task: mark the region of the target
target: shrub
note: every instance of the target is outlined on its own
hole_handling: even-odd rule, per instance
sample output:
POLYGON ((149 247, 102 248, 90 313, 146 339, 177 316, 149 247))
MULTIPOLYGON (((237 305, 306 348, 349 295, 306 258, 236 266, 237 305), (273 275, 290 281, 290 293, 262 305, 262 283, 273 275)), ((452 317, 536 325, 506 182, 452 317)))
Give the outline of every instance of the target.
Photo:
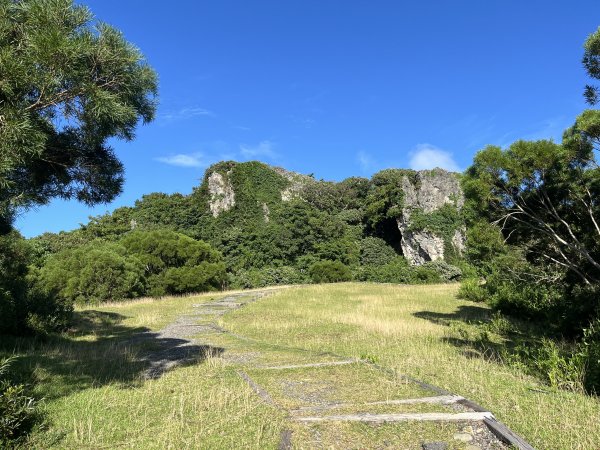
POLYGON ((360 241, 360 261, 361 265, 384 265, 392 262, 397 255, 393 248, 388 245, 383 239, 375 237, 368 237, 360 241))
POLYGON ((15 230, 5 235, 0 235, 0 334, 5 333, 13 333, 18 331, 19 327, 23 325, 21 318, 26 315, 25 304, 27 293, 27 283, 26 279, 27 267, 29 260, 29 249, 26 242, 15 230))
MULTIPOLYGON (((561 302, 562 293, 553 285, 539 282, 545 275, 543 269, 536 265, 528 263, 520 253, 512 252, 497 257, 490 263, 490 272, 486 279, 485 288, 489 295, 489 303, 494 307, 509 315, 539 320, 547 319, 552 309, 561 302), (518 277, 514 276, 515 273, 521 273, 518 277)), ((558 325, 555 320, 554 325, 558 325)))
POLYGON ((116 244, 94 241, 93 243, 71 250, 66 250, 50 257, 47 262, 39 271, 38 284, 40 290, 50 296, 54 295, 64 301, 93 304, 105 301, 136 297, 144 294, 146 290, 146 281, 144 271, 144 266, 139 259, 127 254, 124 248, 116 244))
POLYGON ((554 388, 578 391, 583 389, 584 369, 583 359, 579 357, 575 357, 569 351, 570 345, 565 343, 558 343, 554 340, 547 338, 542 338, 540 344, 535 346, 527 345, 521 345, 516 348, 518 357, 534 375, 536 375, 545 381, 554 388))
POLYGON ((128 252, 137 256, 147 269, 147 273, 156 274, 169 268, 196 265, 202 262, 221 262, 222 258, 220 254, 205 242, 196 240, 188 236, 169 230, 154 230, 152 231, 135 231, 126 235, 120 242, 128 252))
POLYGON ((300 284, 308 282, 306 275, 296 268, 288 266, 280 266, 278 267, 271 267, 260 269, 247 270, 242 270, 231 276, 230 281, 232 288, 247 289, 278 285, 300 284))
MULTIPOLYGON (((63 330, 67 328, 71 321, 73 312, 73 302, 67 299, 52 295, 44 291, 33 281, 29 285, 29 289, 26 302, 26 309, 25 324, 28 329, 39 334, 63 330)), ((36 276, 32 275, 28 277, 32 281, 36 276)))
POLYGON ((135 231, 125 236, 121 242, 124 247, 143 263, 148 280, 149 288, 148 293, 153 296, 189 293, 222 289, 227 277, 221 254, 205 242, 196 240, 188 236, 169 230, 155 230, 151 231, 135 231))
POLYGON ((435 260, 437 261, 427 262, 422 266, 434 270, 439 276, 442 281, 449 282, 458 281, 462 276, 462 270, 458 267, 454 265, 449 264, 442 260, 435 260))
POLYGON ((30 430, 36 419, 37 414, 36 407, 37 405, 35 400, 27 395, 24 385, 11 383, 7 378, 8 371, 15 358, 14 357, 0 360, 0 448, 10 448, 19 444, 30 430))
POLYGON ((600 394, 600 318, 596 318, 588 327, 583 330, 583 336, 576 350, 576 357, 580 359, 584 366, 584 384, 587 391, 596 394, 600 394))
POLYGON ((38 270, 34 267, 28 269, 32 254, 31 247, 19 234, 14 231, 6 235, 0 236, 0 334, 21 334, 34 332, 47 332, 63 328, 67 326, 71 316, 72 308, 71 304, 37 289, 34 275, 38 270))
POLYGON ((440 275, 436 269, 427 265, 423 265, 419 266, 414 266, 410 268, 410 283, 421 284, 438 283, 443 281, 440 275))
POLYGON ((438 283, 452 279, 460 274, 460 269, 454 266, 441 262, 428 263, 420 266, 410 266, 405 258, 397 255, 392 261, 384 265, 371 265, 360 268, 357 274, 356 278, 362 281, 366 281, 386 283, 413 284, 417 284, 438 283), (440 275, 441 273, 445 276, 440 275))
POLYGON ((193 292, 197 292, 221 290, 227 278, 225 265, 221 263, 213 263, 203 262, 198 265, 170 268, 155 277, 151 282, 152 286, 151 295, 158 296, 168 294, 180 294, 193 292))
POLYGON ((464 299, 476 302, 484 302, 488 297, 487 292, 483 286, 481 286, 480 281, 476 279, 469 279, 462 282, 458 294, 458 298, 464 299))
POLYGON ((398 256, 386 265, 369 265, 361 267, 357 275, 357 279, 361 281, 365 281, 385 283, 411 283, 411 269, 404 257, 398 256))
POLYGON ((347 281, 351 280, 352 276, 351 272, 348 266, 345 265, 339 261, 331 261, 326 260, 322 261, 315 262, 310 268, 309 271, 310 278, 316 283, 329 283, 347 281))

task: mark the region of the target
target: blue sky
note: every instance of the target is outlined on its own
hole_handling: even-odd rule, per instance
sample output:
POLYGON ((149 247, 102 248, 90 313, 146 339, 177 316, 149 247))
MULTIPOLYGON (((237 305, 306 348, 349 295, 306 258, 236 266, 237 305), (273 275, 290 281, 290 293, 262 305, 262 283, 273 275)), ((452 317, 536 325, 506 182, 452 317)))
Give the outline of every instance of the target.
POLYGON ((100 215, 119 206, 131 205, 146 192, 188 193, 198 184, 207 165, 225 159, 244 161, 256 159, 331 181, 356 175, 367 176, 385 167, 466 169, 477 151, 488 144, 505 146, 517 139, 560 138, 562 132, 585 106, 581 92, 587 80, 581 65, 583 40, 600 25, 600 1, 426 0, 417 2, 338 0, 230 0, 208 1, 86 0, 96 17, 120 29, 128 40, 140 48, 160 77, 160 104, 155 122, 139 128, 135 141, 112 143, 127 168, 123 194, 111 204, 90 208, 74 202, 57 201, 22 214, 15 224, 26 237, 76 228, 91 215, 100 215))

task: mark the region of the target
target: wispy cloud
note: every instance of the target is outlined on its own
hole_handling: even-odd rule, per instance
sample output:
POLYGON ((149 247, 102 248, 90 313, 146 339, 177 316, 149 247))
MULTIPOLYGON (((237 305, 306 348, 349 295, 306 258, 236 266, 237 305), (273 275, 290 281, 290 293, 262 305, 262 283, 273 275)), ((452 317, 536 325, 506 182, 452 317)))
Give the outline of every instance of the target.
POLYGON ((268 160, 280 160, 280 154, 274 150, 275 145, 271 141, 267 140, 262 141, 255 145, 240 144, 236 149, 226 142, 219 140, 215 141, 199 144, 199 151, 166 155, 154 158, 155 161, 168 165, 185 168, 205 168, 216 162, 226 160, 245 161, 253 159, 268 160))
POLYGON ((215 113, 207 109, 199 107, 185 107, 175 111, 170 111, 162 114, 158 117, 166 122, 170 122, 179 120, 183 120, 195 117, 203 116, 210 117, 215 117, 215 113))
POLYGON ((373 158, 370 154, 363 150, 357 152, 356 156, 356 160, 360 167, 363 172, 367 172, 371 170, 376 166, 375 162, 373 158))
POLYGON ((268 140, 264 140, 256 145, 252 145, 242 144, 239 147, 241 156, 246 159, 264 158, 271 159, 278 159, 279 155, 274 149, 274 144, 268 140))
POLYGON ((433 145, 429 144, 418 144, 411 153, 411 158, 409 164, 411 169, 417 170, 421 170, 439 168, 445 169, 449 171, 462 171, 454 160, 452 154, 433 145))
POLYGON ((162 157, 155 158, 156 161, 173 166, 189 168, 194 168, 203 167, 207 165, 203 154, 199 152, 194 153, 186 154, 179 154, 162 157))

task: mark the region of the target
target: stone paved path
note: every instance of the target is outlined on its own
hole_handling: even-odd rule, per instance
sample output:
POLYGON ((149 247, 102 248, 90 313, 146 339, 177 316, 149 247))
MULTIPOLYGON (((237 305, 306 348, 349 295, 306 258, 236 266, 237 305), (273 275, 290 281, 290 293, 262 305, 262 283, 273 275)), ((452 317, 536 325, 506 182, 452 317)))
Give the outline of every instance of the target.
MULTIPOLYGON (((459 447, 469 450, 487 450, 508 448, 509 443, 520 449, 528 450, 533 448, 495 419, 492 413, 464 398, 406 376, 399 376, 368 362, 329 354, 318 354, 304 351, 303 357, 306 362, 297 363, 298 349, 289 349, 279 346, 270 346, 225 330, 218 323, 219 318, 229 312, 261 299, 275 291, 266 290, 231 294, 210 302, 194 304, 192 313, 182 316, 157 333, 142 333, 135 341, 152 340, 154 347, 142 356, 149 366, 144 375, 148 379, 158 378, 166 371, 178 365, 196 362, 207 357, 219 357, 236 366, 237 371, 262 400, 285 413, 290 423, 303 424, 359 422, 377 424, 400 422, 428 422, 444 424, 455 423, 455 432, 449 441, 422 442, 422 450, 439 450, 459 447), (247 349, 231 351, 225 346, 211 344, 221 335, 248 344, 247 349), (291 362, 285 362, 286 350, 290 352, 291 362), (361 377, 370 380, 366 386, 360 383, 361 377), (277 357, 270 358, 270 352, 277 352, 277 357)), ((320 439, 317 431, 311 442, 295 442, 291 430, 282 430, 280 449, 295 448, 320 448, 320 439)))

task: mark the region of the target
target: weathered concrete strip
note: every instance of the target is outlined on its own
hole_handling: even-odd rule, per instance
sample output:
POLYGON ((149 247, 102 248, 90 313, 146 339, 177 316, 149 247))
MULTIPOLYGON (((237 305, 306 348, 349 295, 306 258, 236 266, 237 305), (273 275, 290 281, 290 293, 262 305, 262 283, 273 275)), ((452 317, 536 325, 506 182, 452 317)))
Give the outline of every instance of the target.
POLYGON ((291 369, 312 368, 334 366, 351 364, 359 362, 358 360, 354 359, 349 359, 351 360, 336 361, 316 363, 312 363, 292 365, 273 366, 261 367, 257 367, 258 369, 265 370, 282 370, 291 369))
POLYGON ((428 404, 441 404, 445 405, 457 403, 465 399, 461 396, 455 395, 441 395, 443 396, 424 397, 420 398, 406 399, 391 400, 381 401, 366 403, 366 405, 382 405, 419 404, 425 403, 428 404))
POLYGON ((290 450, 292 447, 292 431, 287 429, 285 429, 281 431, 280 437, 280 441, 278 446, 278 450, 290 450))
POLYGON ((413 413, 391 414, 359 414, 306 417, 296 417, 295 420, 301 422, 347 421, 362 422, 393 422, 416 421, 450 422, 465 421, 483 421, 494 417, 491 412, 464 412, 462 413, 413 413))
POLYGON ((238 375, 247 382, 250 387, 255 391, 255 393, 267 403, 275 407, 279 407, 269 394, 248 375, 242 371, 237 371, 238 375))
POLYGON ((337 403, 319 406, 311 406, 298 408, 291 411, 293 413, 297 413, 311 411, 322 411, 340 408, 343 407, 362 408, 367 406, 384 405, 401 405, 424 404, 433 404, 448 405, 457 403, 465 399, 463 397, 455 395, 448 395, 446 396, 440 396, 406 399, 390 400, 370 402, 360 404, 344 403, 337 403))

